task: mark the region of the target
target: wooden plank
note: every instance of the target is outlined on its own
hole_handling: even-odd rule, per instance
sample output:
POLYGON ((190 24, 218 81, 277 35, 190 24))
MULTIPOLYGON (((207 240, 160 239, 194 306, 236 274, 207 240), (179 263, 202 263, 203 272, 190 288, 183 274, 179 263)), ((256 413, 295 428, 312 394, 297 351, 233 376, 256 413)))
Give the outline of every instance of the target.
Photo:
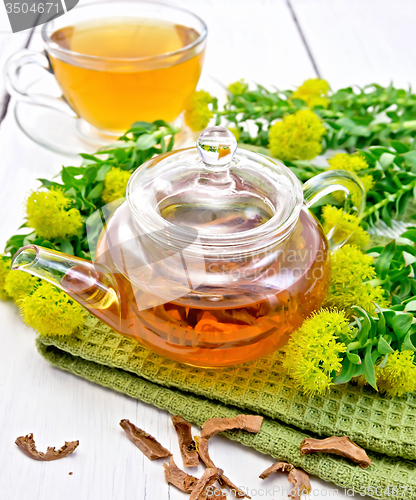
POLYGON ((316 74, 292 16, 285 0, 225 0, 221 1, 211 0, 180 0, 168 2, 196 12, 207 24, 209 32, 204 72, 215 77, 223 83, 228 84, 243 77, 248 80, 284 88, 298 85, 307 78, 314 77, 316 74))
MULTIPOLYGON (((1 325, 0 334, 0 441, 3 445, 0 461, 2 476, 0 483, 0 499, 15 500, 37 500, 49 498, 90 500, 183 499, 185 495, 165 483, 161 462, 149 462, 125 436, 118 423, 121 418, 127 418, 154 435, 173 452, 178 465, 182 465, 175 431, 167 414, 152 407, 50 367, 36 352, 34 345, 35 333, 21 322, 15 304, 1 302, 0 307, 1 325), (39 449, 44 450, 50 445, 60 447, 65 440, 80 439, 80 445, 75 454, 64 460, 44 464, 32 461, 18 450, 14 442, 15 438, 33 431, 39 449)), ((298 86, 304 79, 315 76, 314 69, 285 0, 171 0, 176 4, 194 11, 207 21, 210 31, 204 72, 215 76, 226 84, 241 78, 281 87, 298 86)), ((36 177, 50 178, 60 170, 62 164, 70 164, 69 160, 49 152, 34 144, 20 132, 10 112, 0 128, 0 193, 1 247, 22 221, 24 213, 24 200, 29 190, 37 188, 36 177)), ((289 494, 287 479, 283 475, 267 485, 258 478, 259 473, 273 462, 271 457, 216 436, 211 445, 211 456, 239 486, 251 487, 253 497, 285 498, 289 494)), ((337 497, 332 486, 313 479, 314 497, 337 497)), ((31 46, 37 49, 42 45, 37 34, 31 46)), ((204 469, 202 465, 190 473, 200 476, 204 469)))
POLYGON ((374 82, 387 85, 392 81, 395 85, 407 88, 409 84, 416 86, 416 60, 414 56, 416 4, 413 0, 339 0, 290 0, 320 73, 326 78, 334 89, 353 84, 363 85, 374 82))

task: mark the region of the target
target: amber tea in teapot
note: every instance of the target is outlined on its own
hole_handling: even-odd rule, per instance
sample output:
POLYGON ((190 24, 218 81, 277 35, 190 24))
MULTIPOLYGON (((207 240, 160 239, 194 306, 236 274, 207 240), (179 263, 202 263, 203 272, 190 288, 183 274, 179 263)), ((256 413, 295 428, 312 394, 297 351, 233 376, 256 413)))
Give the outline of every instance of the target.
POLYGON ((97 245, 95 262, 91 263, 32 245, 21 249, 13 260, 12 269, 21 269, 51 281, 120 333, 132 337, 162 355, 189 364, 207 367, 231 366, 261 357, 283 346, 293 331, 301 325, 304 319, 321 306, 328 288, 330 271, 329 249, 342 244, 335 230, 330 232, 328 241, 318 221, 309 211, 309 206, 332 191, 341 190, 360 201, 357 213, 363 210, 363 188, 357 177, 347 172, 330 171, 315 177, 303 187, 291 171, 282 164, 264 156, 236 149, 236 140, 230 132, 220 127, 214 127, 202 133, 195 148, 180 150, 153 158, 135 171, 127 186, 127 198, 102 224, 102 235, 97 245))

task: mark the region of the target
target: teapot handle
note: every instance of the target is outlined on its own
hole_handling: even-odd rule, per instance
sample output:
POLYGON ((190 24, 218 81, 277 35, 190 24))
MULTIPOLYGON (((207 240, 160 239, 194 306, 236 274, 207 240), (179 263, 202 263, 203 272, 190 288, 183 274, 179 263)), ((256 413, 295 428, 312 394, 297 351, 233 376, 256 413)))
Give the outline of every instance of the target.
MULTIPOLYGON (((363 184, 356 174, 341 170, 331 170, 315 176, 305 183, 303 188, 305 203, 308 208, 315 204, 324 197, 335 191, 343 191, 346 196, 346 204, 344 209, 360 218, 364 212, 366 196, 365 190, 363 184)), ((337 226, 335 226, 328 231, 327 237, 331 252, 335 251, 348 241, 352 234, 345 235, 345 231, 337 231, 337 226)))

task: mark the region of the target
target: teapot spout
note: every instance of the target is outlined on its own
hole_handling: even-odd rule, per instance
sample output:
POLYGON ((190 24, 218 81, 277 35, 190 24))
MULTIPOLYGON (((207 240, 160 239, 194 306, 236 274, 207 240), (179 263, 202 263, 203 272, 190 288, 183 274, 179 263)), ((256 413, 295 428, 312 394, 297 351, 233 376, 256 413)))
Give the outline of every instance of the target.
POLYGON ((20 248, 12 259, 11 270, 20 270, 47 281, 61 289, 97 317, 116 330, 120 329, 120 302, 117 283, 109 269, 100 264, 95 264, 86 260, 35 245, 30 245, 20 248))

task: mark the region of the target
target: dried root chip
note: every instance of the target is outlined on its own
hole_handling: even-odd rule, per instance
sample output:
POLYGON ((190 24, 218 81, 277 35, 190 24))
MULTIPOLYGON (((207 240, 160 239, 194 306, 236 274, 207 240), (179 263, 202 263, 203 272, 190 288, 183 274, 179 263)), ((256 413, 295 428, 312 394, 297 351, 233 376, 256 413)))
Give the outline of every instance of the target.
POLYGON ((207 489, 211 486, 222 476, 223 472, 221 469, 213 468, 207 468, 202 476, 195 485, 189 498, 189 500, 202 500, 207 498, 207 489))
POLYGON ((195 446, 195 442, 192 437, 191 424, 186 421, 181 417, 177 415, 173 415, 171 419, 176 431, 178 438, 181 453, 183 461, 185 467, 195 467, 199 465, 199 457, 195 446))
POLYGON ((301 500, 301 496, 307 492, 308 495, 312 489, 310 482, 309 477, 304 471, 294 468, 292 468, 289 473, 288 478, 288 482, 292 483, 293 487, 288 497, 293 500, 301 500))
POLYGON ((165 471, 165 477, 168 483, 173 485, 182 491, 187 493, 191 493, 194 487, 198 483, 198 478, 187 474, 176 465, 172 457, 170 457, 169 464, 165 463, 163 464, 165 471))
POLYGON ((166 449, 153 437, 133 424, 127 419, 120 420, 120 425, 126 433, 130 439, 142 452, 145 456, 151 460, 170 457, 172 454, 166 449))
POLYGON ((289 472, 293 470, 294 466, 291 464, 284 462, 277 462, 271 466, 261 473, 259 477, 262 479, 267 479, 270 475, 279 471, 285 472, 289 472))
MULTIPOLYGON (((197 444, 197 449, 200 457, 203 462, 207 468, 216 468, 216 467, 209 455, 208 446, 208 439, 196 436, 195 440, 197 444)), ((223 474, 219 480, 220 484, 222 484, 228 487, 236 498, 252 498, 247 495, 231 482, 231 480, 223 474)))
POLYGON ((31 458, 40 461, 51 461, 60 459, 64 458, 75 451, 79 444, 79 441, 67 442, 59 450, 55 450, 55 447, 48 447, 46 453, 41 452, 37 451, 34 439, 32 433, 25 436, 18 437, 15 442, 16 445, 31 458))
POLYGON ((311 438, 307 438, 303 440, 300 446, 300 451, 302 455, 318 452, 329 453, 341 456, 349 459, 358 464, 363 468, 367 468, 371 463, 371 461, 364 449, 363 449, 350 440, 346 435, 342 437, 331 437, 320 440, 311 438))
POLYGON ((195 436, 195 440, 197 448, 197 452, 198 452, 201 459, 207 468, 215 468, 215 466, 212 461, 209 454, 208 447, 208 439, 202 438, 198 436, 195 436))
POLYGON ((309 477, 303 470, 297 469, 291 464, 284 462, 277 462, 261 473, 259 477, 262 479, 268 478, 271 474, 279 471, 284 472, 288 472, 288 480, 293 486, 293 487, 288 497, 292 500, 301 500, 301 495, 306 492, 309 494, 312 488, 310 482, 309 477))
POLYGON ((222 492, 219 488, 214 488, 214 490, 212 493, 212 495, 207 495, 205 496, 211 500, 227 500, 227 498, 226 494, 222 492))
POLYGON ((210 419, 203 426, 201 433, 201 437, 204 438, 209 439, 219 433, 227 430, 238 429, 242 429, 252 433, 259 433, 262 423, 264 417, 251 415, 239 415, 233 418, 222 418, 218 417, 210 419))

